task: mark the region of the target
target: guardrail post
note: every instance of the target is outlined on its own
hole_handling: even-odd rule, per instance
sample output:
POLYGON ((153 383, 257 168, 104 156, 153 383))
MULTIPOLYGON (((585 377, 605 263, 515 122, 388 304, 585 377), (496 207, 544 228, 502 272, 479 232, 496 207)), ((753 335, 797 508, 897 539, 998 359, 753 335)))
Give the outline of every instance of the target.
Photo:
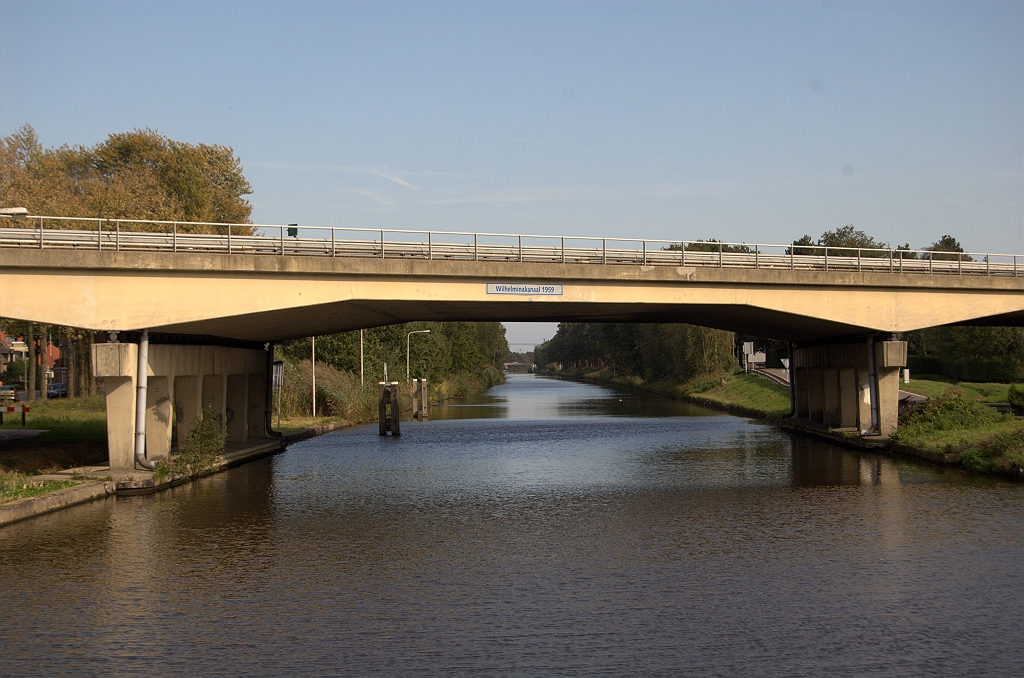
POLYGON ((857 251, 858 255, 858 272, 861 272, 862 268, 861 254, 861 250, 859 247, 857 251))
POLYGON ((894 257, 893 256, 893 250, 889 250, 889 272, 892 273, 894 264, 893 261, 894 257))
POLYGON ((1014 277, 1017 277, 1017 255, 1014 255, 1013 259, 1014 271, 1014 277))
POLYGON ((44 238, 43 229, 43 219, 44 218, 40 217, 39 224, 39 249, 43 249, 44 238))
POLYGON ((384 243, 385 239, 384 230, 380 230, 381 240, 381 258, 383 259, 385 256, 384 251, 385 253, 385 248, 384 243))
POLYGON ((642 241, 642 265, 646 265, 646 255, 647 251, 646 246, 646 240, 642 241))
POLYGON ((685 266, 685 241, 681 241, 681 250, 680 248, 681 254, 681 266, 685 266))
POLYGON ((98 231, 97 240, 98 250, 102 251, 102 220, 98 218, 97 223, 98 231))
POLYGON ((719 268, 723 268, 723 243, 719 242, 719 268))
POLYGON ((280 226, 280 255, 283 256, 284 254, 285 232, 285 228, 284 225, 280 226))
POLYGON ((795 245, 790 247, 790 264, 791 270, 795 270, 795 245))
POLYGON ((428 259, 432 261, 432 232, 428 232, 428 259))
POLYGON ((827 273, 828 269, 828 249, 827 245, 824 249, 824 269, 827 273))
POLYGON ((336 250, 336 244, 335 229, 333 226, 331 229, 331 257, 337 257, 336 250))
POLYGON ((119 220, 115 220, 115 251, 119 251, 119 220))
POLYGON ((562 236, 561 239, 561 263, 565 263, 565 249, 564 236, 562 236))
POLYGON ((474 261, 478 260, 478 234, 474 233, 474 261))
POLYGON ((958 275, 962 275, 962 253, 958 253, 958 275))
POLYGON ((607 245, 606 238, 602 238, 602 263, 607 265, 607 245))
POLYGON ((929 273, 931 274, 933 271, 933 256, 934 252, 930 250, 929 255, 929 273))
POLYGON ((232 254, 231 235, 231 226, 229 223, 227 226, 227 248, 228 254, 232 254))
POLYGON ((903 268, 904 250, 900 250, 900 255, 899 272, 901 273, 903 272, 903 268))
POLYGON ((521 264, 523 260, 522 245, 522 235, 518 235, 518 260, 521 264))
POLYGON ((755 269, 759 269, 759 245, 755 243, 755 269))
POLYGON ((990 275, 990 263, 991 255, 986 254, 985 258, 986 262, 986 276, 990 275))
POLYGON ((177 224, 175 221, 172 225, 172 252, 177 252, 176 241, 176 228, 177 224))

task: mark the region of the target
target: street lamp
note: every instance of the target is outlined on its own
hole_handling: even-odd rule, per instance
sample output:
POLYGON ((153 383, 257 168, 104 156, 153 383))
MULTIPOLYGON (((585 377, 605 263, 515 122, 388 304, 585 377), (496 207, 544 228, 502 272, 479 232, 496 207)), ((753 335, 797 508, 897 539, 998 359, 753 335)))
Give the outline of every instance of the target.
POLYGON ((420 330, 412 331, 407 334, 407 383, 410 378, 410 345, 411 335, 415 333, 422 333, 426 334, 430 333, 430 329, 420 330))

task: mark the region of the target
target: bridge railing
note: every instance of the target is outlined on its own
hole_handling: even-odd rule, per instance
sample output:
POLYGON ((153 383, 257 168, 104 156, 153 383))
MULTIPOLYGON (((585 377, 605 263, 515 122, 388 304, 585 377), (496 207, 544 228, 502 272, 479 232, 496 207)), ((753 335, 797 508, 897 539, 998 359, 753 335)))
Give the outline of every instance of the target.
POLYGON ((904 273, 943 275, 1023 276, 1024 255, 916 250, 737 243, 710 241, 680 241, 515 234, 291 225, 270 225, 32 216, 0 219, 0 248, 62 249, 149 252, 195 252, 234 255, 354 257, 657 266, 670 266, 904 273))

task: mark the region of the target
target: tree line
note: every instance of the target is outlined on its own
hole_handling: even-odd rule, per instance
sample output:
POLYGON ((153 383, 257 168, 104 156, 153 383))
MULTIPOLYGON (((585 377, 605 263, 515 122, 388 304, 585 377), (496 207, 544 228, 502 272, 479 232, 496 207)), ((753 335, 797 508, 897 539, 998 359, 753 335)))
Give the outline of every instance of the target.
POLYGON ((535 361, 540 368, 549 370, 610 369, 618 376, 634 376, 650 381, 671 379, 683 382, 727 371, 734 363, 732 332, 685 324, 631 323, 560 323, 554 338, 535 348, 535 361))
MULTIPOLYGON (((416 322, 365 329, 362 333, 362 363, 366 380, 372 382, 383 380, 383 366, 387 363, 389 381, 399 381, 405 378, 407 344, 409 359, 410 376, 436 382, 459 372, 477 372, 491 367, 500 372, 509 350, 504 327, 497 322, 416 322), (430 331, 409 336, 409 331, 430 331)), ((358 376, 360 372, 360 331, 352 331, 316 337, 316 359, 335 368, 358 376)), ((311 359, 313 348, 311 337, 281 343, 279 347, 279 356, 295 363, 311 359)))

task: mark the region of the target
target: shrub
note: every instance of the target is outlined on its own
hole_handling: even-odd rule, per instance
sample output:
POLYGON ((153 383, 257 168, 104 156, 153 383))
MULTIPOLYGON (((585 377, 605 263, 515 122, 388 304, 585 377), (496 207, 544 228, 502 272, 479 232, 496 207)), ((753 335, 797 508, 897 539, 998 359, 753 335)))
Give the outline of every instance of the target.
POLYGON ((169 470, 178 475, 192 477, 212 469, 217 457, 223 453, 226 443, 226 431, 219 415, 209 408, 192 419, 190 430, 184 442, 179 448, 179 452, 169 465, 169 470))
POLYGON ((995 436, 978 444, 960 450, 961 462, 965 468, 976 472, 997 473, 1013 476, 1019 479, 1024 479, 1024 431, 1016 431, 995 436))
POLYGON ((999 421, 1005 417, 999 412, 967 396, 960 389, 952 388, 936 398, 930 400, 921 407, 908 413, 902 420, 898 430, 892 435, 892 439, 902 442, 911 437, 943 431, 974 428, 979 425, 999 421))
POLYGON ((1008 402, 1015 408, 1020 409, 1024 409, 1024 388, 1017 389, 1016 385, 1011 384, 1008 389, 1008 402))

